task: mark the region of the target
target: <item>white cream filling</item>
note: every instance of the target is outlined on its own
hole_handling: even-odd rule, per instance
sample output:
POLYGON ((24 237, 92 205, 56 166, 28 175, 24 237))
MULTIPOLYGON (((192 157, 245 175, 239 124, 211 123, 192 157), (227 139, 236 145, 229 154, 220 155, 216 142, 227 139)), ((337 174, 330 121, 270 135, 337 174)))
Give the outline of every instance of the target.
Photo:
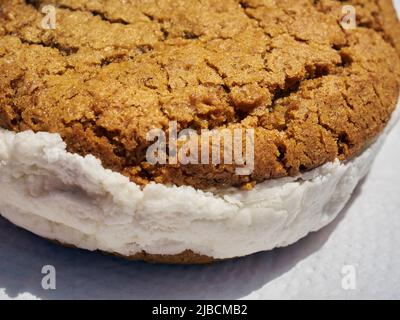
POLYGON ((232 190, 216 193, 205 192, 189 187, 180 187, 150 184, 142 190, 127 178, 104 168, 99 160, 92 156, 84 157, 66 152, 66 145, 58 134, 24 132, 16 133, 0 129, 0 214, 12 222, 41 236, 86 249, 113 252, 128 256, 143 250, 151 254, 177 254, 189 248, 197 253, 221 259, 242 256, 291 244, 310 233, 323 227, 334 219, 349 199, 358 182, 365 176, 390 130, 399 118, 399 109, 377 141, 356 158, 346 163, 335 162, 326 164, 296 178, 275 179, 259 184, 251 191, 232 190))

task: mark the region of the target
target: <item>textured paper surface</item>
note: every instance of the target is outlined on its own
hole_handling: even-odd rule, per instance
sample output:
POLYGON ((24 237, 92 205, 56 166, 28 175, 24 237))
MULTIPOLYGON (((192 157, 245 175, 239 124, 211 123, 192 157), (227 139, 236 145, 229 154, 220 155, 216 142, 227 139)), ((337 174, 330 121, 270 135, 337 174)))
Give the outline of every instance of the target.
MULTIPOLYGON (((351 201, 336 220, 326 228, 309 236, 292 246, 209 266, 169 266, 151 265, 140 262, 131 262, 80 250, 59 247, 16 227, 0 217, 0 299, 78 299, 82 298, 99 299, 291 299, 396 299, 400 299, 400 255, 398 250, 400 239, 400 123, 393 130, 367 178, 360 184, 351 201), (43 290, 41 286, 42 277, 41 270, 44 265, 53 265, 57 272, 56 290, 43 290), (355 270, 355 289, 345 290, 342 285, 347 265, 355 270)), ((400 0, 395 0, 396 7, 400 8, 400 0)))

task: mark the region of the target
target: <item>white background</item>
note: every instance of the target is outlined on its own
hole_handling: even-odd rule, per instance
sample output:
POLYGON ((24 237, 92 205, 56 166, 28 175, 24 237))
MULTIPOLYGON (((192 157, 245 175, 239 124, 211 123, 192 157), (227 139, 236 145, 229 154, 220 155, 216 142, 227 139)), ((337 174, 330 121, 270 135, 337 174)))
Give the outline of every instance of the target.
MULTIPOLYGON (((151 265, 141 262, 132 262, 75 249, 62 248, 16 227, 0 217, 0 299, 16 298, 63 299, 97 298, 104 299, 239 299, 243 298, 262 299, 272 298, 305 299, 352 299, 356 298, 367 299, 400 298, 400 124, 393 130, 368 177, 361 183, 347 207, 331 225, 289 247, 208 266, 169 266, 151 265), (41 288, 41 270, 44 265, 53 265, 57 271, 57 290, 46 291, 41 288), (356 290, 342 290, 342 268, 347 265, 355 266, 356 273, 356 290)), ((394 0, 396 6, 400 9, 400 0, 394 0)))

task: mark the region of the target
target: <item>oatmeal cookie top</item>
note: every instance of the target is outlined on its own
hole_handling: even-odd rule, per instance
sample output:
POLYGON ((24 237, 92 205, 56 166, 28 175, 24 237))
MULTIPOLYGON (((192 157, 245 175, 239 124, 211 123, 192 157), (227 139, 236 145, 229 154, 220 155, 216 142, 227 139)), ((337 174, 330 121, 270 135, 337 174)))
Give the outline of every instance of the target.
POLYGON ((150 182, 192 186, 203 189, 234 186, 248 188, 267 179, 294 175, 312 169, 337 158, 344 161, 359 153, 382 131, 397 103, 400 83, 400 25, 390 0, 354 0, 350 1, 318 0, 66 0, 40 1, 0 0, 0 126, 17 132, 27 130, 60 133, 69 151, 83 155, 92 154, 101 160, 104 166, 128 176, 133 182, 144 185, 150 182), (170 121, 176 121, 179 129, 233 129, 255 129, 255 168, 251 175, 241 176, 235 174, 235 165, 150 165, 146 160, 146 151, 153 142, 147 141, 146 134, 153 128, 167 128, 170 121), (346 30, 340 24, 344 5, 354 6, 357 19, 357 28, 346 30), (48 3, 55 7, 55 29, 44 28, 43 21, 48 3))

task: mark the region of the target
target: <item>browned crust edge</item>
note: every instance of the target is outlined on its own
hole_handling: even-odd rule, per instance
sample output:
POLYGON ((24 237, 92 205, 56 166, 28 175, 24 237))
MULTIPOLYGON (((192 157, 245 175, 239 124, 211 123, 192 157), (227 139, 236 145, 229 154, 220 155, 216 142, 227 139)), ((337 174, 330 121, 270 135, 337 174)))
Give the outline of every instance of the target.
MULTIPOLYGON (((118 253, 114 253, 98 250, 94 252, 99 252, 104 255, 111 256, 133 261, 141 261, 149 263, 159 264, 180 265, 207 265, 228 259, 218 259, 204 255, 196 253, 191 250, 186 250, 178 254, 173 255, 151 254, 147 253, 146 251, 142 251, 136 254, 128 256, 123 255, 118 253)), ((76 249, 80 249, 79 247, 53 239, 45 238, 49 241, 57 245, 64 247, 76 249)))

